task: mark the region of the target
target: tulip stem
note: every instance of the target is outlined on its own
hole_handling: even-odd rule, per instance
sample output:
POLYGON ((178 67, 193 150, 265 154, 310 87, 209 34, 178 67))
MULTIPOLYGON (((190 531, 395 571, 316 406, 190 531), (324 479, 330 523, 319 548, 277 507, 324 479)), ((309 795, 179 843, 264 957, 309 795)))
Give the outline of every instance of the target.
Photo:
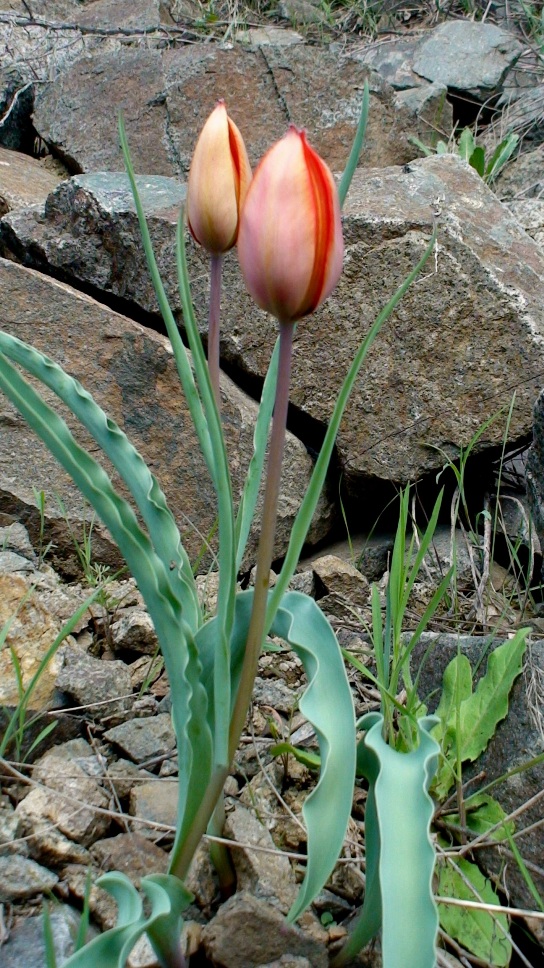
POLYGON ((213 391, 218 411, 221 412, 220 393, 220 310, 222 267, 222 254, 213 253, 211 257, 211 270, 208 339, 208 367, 213 391))
POLYGON ((270 569, 272 564, 277 511, 289 398, 289 391, 294 324, 280 322, 278 376, 267 466, 267 473, 257 560, 254 597, 240 682, 231 721, 229 737, 229 758, 234 758, 250 703, 262 645, 267 629, 265 628, 270 569))

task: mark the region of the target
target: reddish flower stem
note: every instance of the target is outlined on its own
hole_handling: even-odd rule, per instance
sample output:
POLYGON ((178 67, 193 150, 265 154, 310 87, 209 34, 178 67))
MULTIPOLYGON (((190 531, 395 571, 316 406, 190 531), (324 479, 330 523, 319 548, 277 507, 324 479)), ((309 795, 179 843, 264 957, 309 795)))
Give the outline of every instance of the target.
POLYGON ((220 393, 220 309, 222 266, 222 254, 212 254, 210 258, 211 267, 208 337, 208 368, 213 391, 218 411, 221 412, 220 393))
POLYGON ((233 759, 242 733, 253 690, 263 640, 267 630, 265 626, 270 570, 272 564, 277 511, 288 408, 294 324, 280 322, 280 337, 279 360, 275 402, 267 467, 267 472, 260 537, 258 549, 254 597, 240 682, 232 717, 229 738, 229 758, 233 759))

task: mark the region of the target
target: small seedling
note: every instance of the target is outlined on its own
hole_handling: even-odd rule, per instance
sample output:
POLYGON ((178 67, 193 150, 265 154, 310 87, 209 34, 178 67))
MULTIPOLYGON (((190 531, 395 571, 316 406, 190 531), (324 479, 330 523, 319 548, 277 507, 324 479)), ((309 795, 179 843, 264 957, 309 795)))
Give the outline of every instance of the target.
POLYGON ((426 156, 450 154, 456 154, 474 168, 486 184, 492 184, 500 172, 511 158, 519 142, 519 136, 511 131, 499 144, 486 162, 486 151, 484 146, 478 145, 471 129, 467 127, 460 134, 458 139, 453 138, 448 142, 438 140, 434 148, 430 148, 413 135, 408 138, 426 156))

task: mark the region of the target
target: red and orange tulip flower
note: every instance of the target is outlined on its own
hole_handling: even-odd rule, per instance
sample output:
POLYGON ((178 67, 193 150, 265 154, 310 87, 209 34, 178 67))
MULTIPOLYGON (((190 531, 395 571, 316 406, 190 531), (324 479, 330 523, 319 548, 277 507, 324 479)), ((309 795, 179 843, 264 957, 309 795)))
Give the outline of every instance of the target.
POLYGON ((238 238, 238 254, 241 268, 248 290, 259 306, 276 316, 282 322, 292 322, 314 311, 333 290, 342 271, 343 243, 339 201, 336 186, 329 168, 307 142, 305 133, 291 126, 287 134, 268 151, 256 170, 243 207, 238 238))
POLYGON ((195 239, 214 256, 227 251, 235 245, 238 234, 240 212, 251 180, 251 170, 245 146, 238 128, 228 115, 225 103, 220 100, 203 127, 195 148, 188 178, 187 201, 187 217, 190 230, 195 239))

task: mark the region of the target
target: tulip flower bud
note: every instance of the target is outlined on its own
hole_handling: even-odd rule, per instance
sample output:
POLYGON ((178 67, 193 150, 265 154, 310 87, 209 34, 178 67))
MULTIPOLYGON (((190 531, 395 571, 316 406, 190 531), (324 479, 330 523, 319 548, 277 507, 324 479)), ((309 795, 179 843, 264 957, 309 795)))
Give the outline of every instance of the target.
POLYGON ((251 169, 245 146, 238 128, 228 116, 224 102, 220 100, 203 127, 195 148, 189 174, 187 193, 187 213, 189 229, 196 240, 211 253, 218 255, 227 251, 236 243, 238 232, 240 211, 251 179, 251 169))
POLYGON ((336 186, 329 168, 307 142, 305 133, 291 126, 287 134, 268 151, 255 171, 242 212, 238 241, 238 257, 247 288, 259 306, 276 316, 282 322, 292 322, 314 311, 334 289, 342 270, 343 242, 339 201, 336 186))

